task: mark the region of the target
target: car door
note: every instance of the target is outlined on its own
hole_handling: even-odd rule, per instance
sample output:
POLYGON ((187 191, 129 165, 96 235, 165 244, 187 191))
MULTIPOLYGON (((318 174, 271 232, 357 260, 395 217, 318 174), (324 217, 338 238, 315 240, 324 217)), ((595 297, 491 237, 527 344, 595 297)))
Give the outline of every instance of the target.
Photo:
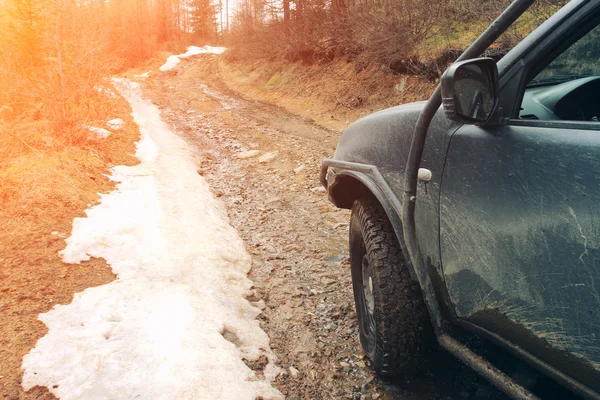
POLYGON ((594 28, 549 62, 529 67, 530 86, 519 91, 523 98, 520 113, 503 126, 463 125, 452 135, 442 178, 440 201, 440 248, 444 274, 450 298, 460 324, 496 335, 593 388, 600 390, 600 222, 600 122, 600 69, 596 65, 600 59, 600 28, 594 28))

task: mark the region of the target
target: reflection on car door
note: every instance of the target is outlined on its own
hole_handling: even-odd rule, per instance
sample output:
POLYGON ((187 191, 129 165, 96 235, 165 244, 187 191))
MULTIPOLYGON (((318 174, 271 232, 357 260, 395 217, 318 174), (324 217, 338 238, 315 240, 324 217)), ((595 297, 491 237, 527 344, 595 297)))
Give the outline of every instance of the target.
POLYGON ((567 127, 561 123, 531 124, 516 121, 511 125, 500 127, 463 126, 452 137, 442 181, 440 205, 441 253, 444 273, 452 303, 458 317, 512 341, 543 360, 571 374, 576 371, 574 378, 598 390, 600 371, 600 131, 567 127))

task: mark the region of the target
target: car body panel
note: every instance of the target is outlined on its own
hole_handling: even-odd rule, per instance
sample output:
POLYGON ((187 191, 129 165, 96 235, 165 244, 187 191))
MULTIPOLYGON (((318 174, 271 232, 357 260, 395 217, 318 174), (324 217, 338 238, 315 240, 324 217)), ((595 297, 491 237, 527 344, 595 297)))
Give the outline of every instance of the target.
MULTIPOLYGON (((391 220, 400 222, 404 172, 412 133, 409 127, 415 124, 425 102, 418 102, 391 108, 370 115, 355 122, 343 134, 332 161, 341 161, 359 164, 366 175, 361 177, 354 172, 355 166, 331 168, 327 178, 327 183, 331 200, 335 205, 351 208, 351 201, 336 200, 339 183, 345 175, 351 175, 366 185, 372 187, 372 192, 384 207, 391 220), (372 169, 377 169, 377 174, 371 173, 372 169), (392 193, 384 193, 387 187, 392 193)), ((419 201, 417 205, 415 217, 420 228, 417 233, 423 252, 428 255, 426 259, 437 282, 443 281, 439 247, 439 192, 445 155, 452 132, 460 126, 446 118, 441 107, 431 123, 431 133, 427 138, 422 167, 432 171, 432 179, 427 183, 421 183, 418 187, 419 201)), ((401 227, 397 227, 397 232, 401 232, 401 227)), ((439 285, 439 289, 443 291, 443 285, 439 285)))
POLYGON ((412 129, 424 105, 424 102, 417 102, 386 109, 360 119, 354 123, 343 133, 333 159, 368 165, 375 165, 397 197, 401 198, 403 187, 404 170, 410 145, 412 129))
POLYGON ((598 386, 600 375, 600 216, 598 209, 600 195, 600 132, 585 130, 563 130, 509 125, 491 129, 465 125, 453 135, 444 172, 441 195, 441 250, 447 287, 457 316, 487 329, 517 343, 543 360, 555 363, 546 356, 561 357, 564 361, 578 358, 586 368, 579 370, 579 378, 587 377, 586 384, 598 386), (539 338, 535 344, 521 339, 525 336, 539 338))

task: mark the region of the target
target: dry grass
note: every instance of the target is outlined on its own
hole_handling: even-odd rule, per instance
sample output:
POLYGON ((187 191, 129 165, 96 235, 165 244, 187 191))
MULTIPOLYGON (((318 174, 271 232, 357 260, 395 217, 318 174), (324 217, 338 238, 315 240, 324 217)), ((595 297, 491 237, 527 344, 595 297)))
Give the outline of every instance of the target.
MULTIPOLYGON (((3 124, 3 134, 0 140, 0 209, 22 212, 29 212, 52 205, 63 205, 68 207, 82 203, 82 195, 106 179, 102 174, 106 172, 107 165, 111 164, 111 149, 124 135, 123 131, 114 132, 108 140, 98 140, 83 126, 79 127, 77 135, 80 139, 73 144, 66 137, 72 139, 74 135, 56 136, 53 131, 51 121, 26 121, 19 123, 3 124)), ((106 107, 106 116, 114 115, 119 107, 117 99, 111 99, 111 107, 106 107)), ((126 131, 136 128, 132 124, 126 131)), ((101 127, 104 124, 94 124, 101 127)), ((126 114, 121 117, 128 118, 126 114)))
MULTIPOLYGON (((84 210, 98 201, 99 193, 111 191, 115 185, 107 177, 113 165, 133 165, 138 161, 133 157, 135 140, 139 137, 137 127, 132 120, 128 104, 121 98, 111 98, 103 104, 108 118, 122 118, 126 123, 125 127, 101 141, 90 138, 87 129, 81 129, 82 141, 77 145, 70 145, 62 137, 54 135, 51 122, 42 120, 17 123, 0 122, 2 134, 0 140, 0 373, 0 397, 9 399, 54 398, 44 389, 38 388, 26 393, 20 387, 22 358, 46 332, 45 326, 37 320, 38 314, 49 310, 57 303, 66 304, 70 302, 74 293, 89 287, 109 282, 115 278, 104 260, 93 260, 77 265, 65 265, 56 253, 66 247, 63 238, 68 237, 73 219, 84 216, 84 210)), ((95 125, 102 126, 101 121, 95 121, 95 125)))
POLYGON ((309 66, 276 61, 228 62, 221 59, 219 68, 224 82, 235 90, 249 97, 277 104, 293 112, 314 120, 327 128, 341 130, 357 119, 378 110, 400 104, 427 99, 435 88, 435 84, 418 77, 397 75, 372 65, 357 72, 356 63, 341 61, 335 61, 325 65, 315 65, 309 66))

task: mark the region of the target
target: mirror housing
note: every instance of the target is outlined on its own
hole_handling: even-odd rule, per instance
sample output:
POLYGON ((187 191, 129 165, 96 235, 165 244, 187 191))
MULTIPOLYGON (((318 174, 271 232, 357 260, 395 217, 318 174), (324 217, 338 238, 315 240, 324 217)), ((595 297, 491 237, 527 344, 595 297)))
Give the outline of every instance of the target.
POLYGON ((453 64, 443 74, 441 80, 442 102, 447 118, 457 122, 481 124, 487 122, 493 115, 498 104, 498 75, 496 62, 492 59, 487 57, 468 60, 453 64))

